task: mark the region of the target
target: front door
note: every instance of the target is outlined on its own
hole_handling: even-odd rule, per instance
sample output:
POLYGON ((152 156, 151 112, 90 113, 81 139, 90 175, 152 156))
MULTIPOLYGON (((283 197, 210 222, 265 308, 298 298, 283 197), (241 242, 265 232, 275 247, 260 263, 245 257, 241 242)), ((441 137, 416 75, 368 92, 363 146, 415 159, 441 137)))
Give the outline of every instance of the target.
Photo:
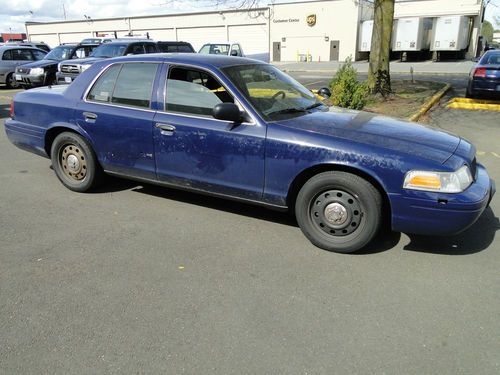
POLYGON ((157 112, 154 119, 154 141, 158 180, 183 187, 259 201, 263 195, 264 175, 265 128, 261 125, 253 123, 243 123, 239 124, 213 119, 212 110, 215 105, 222 102, 235 102, 233 96, 225 89, 217 78, 209 72, 188 67, 174 66, 169 69, 166 90, 165 110, 157 112))
POLYGON ((330 42, 330 61, 339 61, 339 47, 340 41, 338 40, 333 40, 331 41, 330 42))

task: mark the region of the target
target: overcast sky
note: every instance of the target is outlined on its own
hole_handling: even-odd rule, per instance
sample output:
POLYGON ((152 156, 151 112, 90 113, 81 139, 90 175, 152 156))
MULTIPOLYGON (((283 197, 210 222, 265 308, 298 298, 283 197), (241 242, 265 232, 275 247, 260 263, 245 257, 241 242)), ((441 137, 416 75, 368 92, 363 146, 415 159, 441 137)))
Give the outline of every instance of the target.
MULTIPOLYGON (((25 32, 24 22, 29 21, 39 22, 63 20, 65 11, 67 20, 84 19, 84 14, 92 18, 125 17, 141 15, 166 14, 172 13, 217 10, 216 0, 99 0, 0 0, 0 32, 25 32)), ((494 15, 500 16, 500 0, 492 0, 487 10, 486 18, 492 21, 494 15)), ((275 0, 275 3, 299 1, 297 0, 275 0)), ((236 4, 243 0, 230 0, 226 2, 236 4)), ((259 1, 264 6, 272 1, 259 1)), ((224 9, 228 6, 220 6, 220 9, 224 9)), ((495 27, 500 29, 500 24, 495 27)))

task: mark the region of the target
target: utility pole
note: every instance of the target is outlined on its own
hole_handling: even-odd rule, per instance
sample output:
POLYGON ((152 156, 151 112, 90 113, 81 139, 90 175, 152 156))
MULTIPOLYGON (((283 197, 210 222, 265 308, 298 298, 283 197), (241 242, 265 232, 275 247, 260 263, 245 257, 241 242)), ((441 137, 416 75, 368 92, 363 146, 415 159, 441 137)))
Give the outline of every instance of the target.
POLYGON ((66 4, 62 3, 63 15, 64 20, 68 19, 67 18, 66 15, 65 5, 66 4))

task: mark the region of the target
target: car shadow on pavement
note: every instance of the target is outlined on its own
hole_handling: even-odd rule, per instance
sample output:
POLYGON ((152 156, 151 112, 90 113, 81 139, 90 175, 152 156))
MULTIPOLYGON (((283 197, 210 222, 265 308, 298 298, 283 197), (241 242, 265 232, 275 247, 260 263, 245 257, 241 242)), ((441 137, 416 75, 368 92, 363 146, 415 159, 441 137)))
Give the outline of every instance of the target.
POLYGON ((149 184, 145 184, 113 178, 101 189, 94 191, 97 193, 124 190, 128 190, 157 197, 164 199, 174 200, 188 204, 195 205, 217 210, 274 222, 281 224, 298 227, 298 225, 294 217, 287 212, 278 211, 259 206, 197 193, 149 184))
POLYGON ((449 237, 437 237, 409 235, 411 242, 403 248, 405 250, 421 252, 444 255, 467 255, 476 253, 487 249, 494 240, 496 232, 500 229, 500 223, 499 218, 495 216, 491 207, 488 207, 479 218, 476 223, 465 231, 457 235, 449 237))

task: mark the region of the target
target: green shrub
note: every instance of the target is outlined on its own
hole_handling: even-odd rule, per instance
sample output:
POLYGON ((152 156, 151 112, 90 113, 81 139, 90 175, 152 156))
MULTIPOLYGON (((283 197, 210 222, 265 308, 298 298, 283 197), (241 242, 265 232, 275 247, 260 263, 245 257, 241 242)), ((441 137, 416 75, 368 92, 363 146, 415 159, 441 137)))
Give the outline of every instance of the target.
POLYGON ((333 105, 345 108, 361 110, 366 104, 369 93, 369 88, 365 82, 360 83, 357 78, 357 72, 353 67, 351 57, 349 57, 336 73, 330 83, 330 88, 332 95, 330 99, 333 105))

